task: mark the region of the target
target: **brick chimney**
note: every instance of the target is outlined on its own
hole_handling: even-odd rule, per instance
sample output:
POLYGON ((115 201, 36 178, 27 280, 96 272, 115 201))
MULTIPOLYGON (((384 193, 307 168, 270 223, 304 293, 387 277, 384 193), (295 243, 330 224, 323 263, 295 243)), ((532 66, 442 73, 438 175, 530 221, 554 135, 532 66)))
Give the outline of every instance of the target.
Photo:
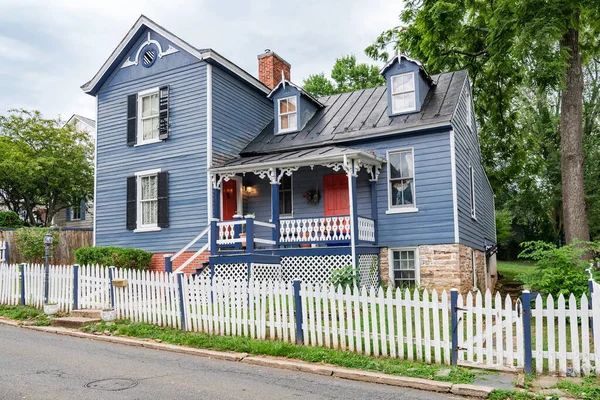
POLYGON ((266 49, 263 54, 258 55, 258 79, 263 83, 270 88, 275 87, 281 80, 282 70, 286 79, 291 81, 291 65, 278 55, 269 49, 266 49))

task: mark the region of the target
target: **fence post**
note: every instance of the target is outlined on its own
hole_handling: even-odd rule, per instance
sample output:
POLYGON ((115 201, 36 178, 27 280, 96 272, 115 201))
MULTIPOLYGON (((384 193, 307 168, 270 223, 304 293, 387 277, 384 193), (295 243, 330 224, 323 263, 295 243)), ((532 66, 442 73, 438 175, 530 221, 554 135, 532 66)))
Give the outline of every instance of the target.
POLYGON ((458 326, 458 308, 457 304, 458 296, 458 290, 454 288, 450 290, 451 304, 451 313, 452 341, 452 353, 451 357, 452 365, 457 365, 458 359, 458 334, 457 330, 458 326))
POLYGON ((522 293, 523 315, 523 327, 524 349, 524 371, 527 375, 532 373, 532 348, 531 325, 531 302, 530 291, 524 290, 522 293))
POLYGON ((8 266, 10 264, 9 249, 9 245, 8 241, 5 241, 4 248, 4 249, 5 254, 4 255, 5 262, 8 266))
POLYGON ((300 293, 301 280, 294 280, 293 285, 294 293, 295 313, 296 335, 296 340, 297 344, 304 344, 303 325, 302 299, 300 293))
POLYGON ((177 276, 178 283, 179 299, 180 312, 181 324, 181 330, 186 331, 185 307, 184 303, 183 282, 184 274, 182 273, 178 273, 177 276))
POLYGON ((79 298, 79 266, 78 264, 74 264, 73 269, 73 309, 75 310, 79 309, 78 296, 79 298))
POLYGON ((114 271, 115 267, 113 266, 109 268, 109 280, 110 290, 111 308, 114 309, 115 307, 115 296, 113 283, 114 275, 114 271))
MULTIPOLYGON (((590 278, 588 279, 589 297, 589 310, 593 310, 593 304, 594 284, 594 280, 592 276, 591 275, 591 268, 590 271, 590 278)), ((594 338, 594 332, 593 317, 592 315, 589 319, 590 322, 589 325, 591 328, 592 338, 594 338)))
POLYGON ((170 273, 172 272, 172 259, 171 261, 172 254, 165 254, 164 257, 164 268, 165 272, 170 273))
POLYGON ((20 298, 21 304, 22 306, 26 305, 25 288, 25 273, 26 263, 22 263, 21 265, 20 278, 21 276, 20 285, 20 298))

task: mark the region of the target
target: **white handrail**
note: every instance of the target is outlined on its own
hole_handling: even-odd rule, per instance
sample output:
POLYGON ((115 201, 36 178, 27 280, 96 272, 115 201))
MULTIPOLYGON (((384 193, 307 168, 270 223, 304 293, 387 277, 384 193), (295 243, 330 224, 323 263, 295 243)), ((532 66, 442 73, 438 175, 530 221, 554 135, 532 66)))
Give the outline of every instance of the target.
POLYGON ((181 271, 194 260, 202 253, 208 249, 209 245, 209 243, 207 243, 191 257, 187 260, 178 268, 174 271, 174 273, 178 273, 181 271))
POLYGON ((209 225, 199 234, 191 241, 179 251, 176 254, 171 257, 171 261, 173 261, 182 254, 190 247, 210 231, 210 225, 209 225))
POLYGON ((266 222, 258 221, 254 221, 254 224, 260 226, 268 227, 271 228, 275 228, 275 224, 266 222))

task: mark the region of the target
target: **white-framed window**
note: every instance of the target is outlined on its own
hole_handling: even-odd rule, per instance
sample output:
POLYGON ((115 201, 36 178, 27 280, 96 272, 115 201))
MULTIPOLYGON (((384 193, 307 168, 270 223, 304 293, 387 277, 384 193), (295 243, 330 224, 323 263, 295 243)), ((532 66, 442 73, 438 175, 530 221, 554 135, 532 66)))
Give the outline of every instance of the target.
POLYGON ((418 286, 420 281, 419 272, 418 248, 389 248, 388 261, 390 264, 390 280, 394 287, 401 287, 401 288, 418 286))
POLYGON ((284 174, 281 180, 279 191, 279 207, 280 217, 293 217, 293 193, 292 176, 288 176, 284 174))
POLYGON ((281 133, 293 131, 297 131, 297 99, 295 95, 290 97, 284 98, 278 100, 278 132, 281 133))
POLYGON ((71 220, 81 220, 81 206, 79 205, 80 206, 75 206, 71 207, 71 220))
POLYGON ((472 105, 471 94, 470 90, 471 90, 469 85, 467 85, 466 88, 465 100, 466 104, 466 109, 468 125, 469 129, 473 130, 473 125, 474 117, 472 114, 472 105))
POLYGON ((137 145, 141 144, 154 143, 159 141, 159 88, 154 88, 138 93, 138 117, 137 132, 138 136, 137 145))
POLYGON ((391 76, 391 90, 392 112, 393 114, 404 112, 412 111, 416 110, 415 83, 415 76, 414 72, 410 72, 397 75, 391 76))
POLYGON ((475 189, 474 168, 471 166, 469 166, 469 170, 470 192, 470 197, 471 217, 476 220, 476 200, 475 189))
POLYGON ((400 150, 388 151, 387 156, 388 182, 388 212, 392 213, 397 212, 412 212, 417 211, 416 206, 414 167, 414 148, 400 150))
POLYGON ((158 173, 162 171, 159 169, 136 173, 137 191, 137 227, 136 231, 153 230, 161 230, 158 226, 158 173))

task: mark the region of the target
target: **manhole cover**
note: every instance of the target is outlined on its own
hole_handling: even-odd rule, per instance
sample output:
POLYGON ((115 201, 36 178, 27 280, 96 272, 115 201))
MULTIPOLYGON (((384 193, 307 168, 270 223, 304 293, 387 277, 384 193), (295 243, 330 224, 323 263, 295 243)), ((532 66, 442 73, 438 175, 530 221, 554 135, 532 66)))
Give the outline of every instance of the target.
POLYGON ((110 391, 119 391, 129 389, 135 387, 139 382, 129 379, 122 379, 118 378, 116 379, 107 379, 95 381, 89 383, 85 385, 86 387, 99 390, 110 391))

